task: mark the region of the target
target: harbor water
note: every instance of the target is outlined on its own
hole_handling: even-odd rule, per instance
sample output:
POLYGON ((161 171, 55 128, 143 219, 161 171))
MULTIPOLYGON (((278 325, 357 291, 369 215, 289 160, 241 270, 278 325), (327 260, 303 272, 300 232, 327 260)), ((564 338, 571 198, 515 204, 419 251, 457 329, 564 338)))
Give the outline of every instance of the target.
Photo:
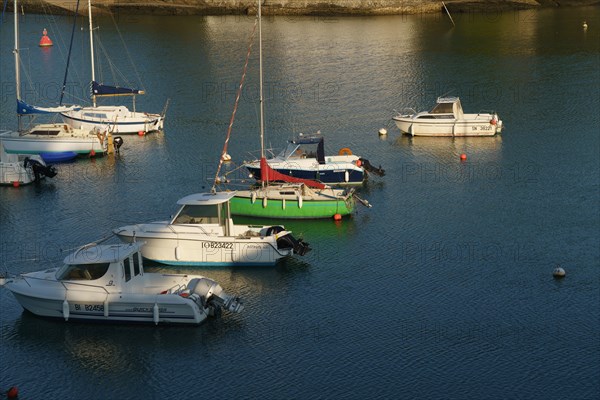
MULTIPOLYGON (((379 17, 265 17, 263 21, 266 145, 275 152, 294 134, 322 132, 328 154, 345 147, 387 170, 385 178, 373 176, 357 192, 373 205, 342 221, 287 221, 284 225, 310 244, 313 252, 281 261, 275 268, 180 268, 152 265, 152 270, 205 274, 245 300, 245 310, 193 327, 90 324, 41 319, 23 311, 10 292, 0 289, 0 393, 16 385, 23 399, 158 399, 184 397, 291 399, 323 398, 532 399, 593 399, 600 391, 600 7, 453 15, 455 28, 444 14, 379 17), (466 112, 496 111, 505 124, 502 134, 483 138, 413 138, 401 135, 390 118, 405 107, 430 109, 441 94, 459 96, 466 112), (554 279, 551 272, 558 264, 567 271, 564 279, 554 279), (377 135, 383 126, 389 134, 377 135)), ((97 18, 101 80, 141 83, 147 94, 136 99, 137 110, 160 113, 169 99, 164 133, 126 136, 120 154, 57 165, 56 178, 21 188, 0 187, 0 270, 13 274, 59 266, 71 249, 109 236, 114 227, 169 218, 179 197, 211 189, 234 104, 254 21, 249 16, 173 17, 116 15, 117 29, 111 18, 97 18)), ((42 106, 59 101, 72 18, 26 13, 20 21, 24 100, 42 106), (50 49, 37 47, 43 27, 55 43, 50 49)), ((251 182, 240 164, 258 155, 258 47, 255 40, 228 150, 234 161, 220 172, 241 188, 251 182)), ((12 16, 5 16, 0 33, 1 129, 16 129, 12 16)), ((67 91, 70 102, 87 101, 90 76, 86 18, 76 28, 67 91)))

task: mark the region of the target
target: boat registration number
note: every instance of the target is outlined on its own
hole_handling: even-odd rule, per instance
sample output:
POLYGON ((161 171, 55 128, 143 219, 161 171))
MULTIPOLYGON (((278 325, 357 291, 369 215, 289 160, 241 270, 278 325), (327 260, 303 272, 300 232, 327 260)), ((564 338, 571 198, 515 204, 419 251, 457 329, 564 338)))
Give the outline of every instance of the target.
POLYGON ((206 248, 216 248, 229 249, 233 249, 233 243, 213 242, 203 242, 203 247, 206 248))
POLYGON ((78 304, 74 304, 75 311, 79 311, 84 310, 90 312, 103 312, 104 310, 104 305, 100 305, 78 304))
POLYGON ((492 125, 482 125, 480 126, 472 126, 472 130, 475 131, 491 131, 492 129, 492 125))

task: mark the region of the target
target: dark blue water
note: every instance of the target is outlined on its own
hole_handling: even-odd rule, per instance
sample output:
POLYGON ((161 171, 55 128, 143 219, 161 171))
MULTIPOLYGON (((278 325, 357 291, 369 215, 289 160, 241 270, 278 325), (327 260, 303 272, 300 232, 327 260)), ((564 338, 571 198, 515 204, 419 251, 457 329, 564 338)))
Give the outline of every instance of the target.
MULTIPOLYGON (((266 18, 264 25, 267 143, 277 149, 293 134, 322 130, 329 153, 346 146, 388 171, 384 178, 373 177, 359 192, 374 205, 339 224, 329 221, 285 223, 315 249, 305 257, 286 260, 274 268, 188 269, 162 270, 206 274, 246 300, 245 312, 193 327, 106 326, 48 321, 25 314, 9 292, 0 290, 0 391, 16 384, 23 398, 162 398, 212 396, 227 398, 415 398, 494 399, 502 398, 591 399, 600 394, 600 134, 600 11, 599 7, 481 15, 455 14, 456 29, 444 17, 424 15, 372 18, 266 18), (402 137, 389 119, 401 107, 430 108, 438 94, 459 95, 467 112, 495 109, 506 124, 503 134, 492 138, 435 139, 402 137), (552 271, 558 263, 568 272, 564 280, 553 280, 552 271), (388 137, 378 138, 377 129, 388 127, 388 137)), ((12 273, 37 270, 58 264, 71 248, 107 236, 113 227, 167 217, 180 196, 210 188, 224 140, 254 19, 245 17, 118 17, 120 32, 127 44, 126 52, 110 19, 98 19, 103 44, 125 77, 144 85, 149 95, 137 99, 138 110, 159 111, 170 98, 165 134, 126 137, 120 156, 58 166, 59 176, 41 185, 0 189, 0 267, 12 273)), ((34 84, 25 98, 36 104, 55 101, 64 70, 64 53, 57 44, 70 33, 69 19, 28 15, 22 25, 23 64, 34 84), (36 46, 44 26, 57 45, 45 53, 36 46)), ((238 184, 246 175, 233 169, 258 149, 257 54, 254 50, 229 149, 236 164, 227 168, 238 184)), ((11 18, 1 28, 1 128, 15 128, 11 18)), ((70 92, 83 100, 88 73, 85 32, 78 33, 70 92)))

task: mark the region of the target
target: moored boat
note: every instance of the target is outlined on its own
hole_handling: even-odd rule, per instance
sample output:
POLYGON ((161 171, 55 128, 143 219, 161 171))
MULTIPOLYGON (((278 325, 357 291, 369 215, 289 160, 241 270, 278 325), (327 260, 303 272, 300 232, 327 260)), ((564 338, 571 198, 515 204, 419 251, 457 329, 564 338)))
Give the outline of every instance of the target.
POLYGON ((463 112, 461 103, 459 97, 438 97, 436 105, 431 111, 417 112, 411 109, 407 109, 392 118, 401 132, 413 136, 437 136, 448 137, 471 136, 492 136, 501 132, 503 123, 495 112, 482 112, 475 114, 467 114, 463 112))
POLYGON ((140 255, 142 243, 107 245, 86 245, 65 258, 63 266, 1 279, 0 283, 11 292, 24 309, 38 316, 63 319, 67 321, 76 320, 108 322, 129 322, 163 324, 199 324, 209 316, 218 315, 222 309, 232 312, 239 312, 244 308, 239 298, 227 295, 219 284, 208 278, 198 275, 149 273, 144 271, 143 259, 140 255))
MULTIPOLYGON (((276 156, 267 160, 268 165, 274 170, 284 175, 288 175, 295 178, 314 180, 330 185, 338 186, 347 185, 361 185, 370 172, 382 177, 386 172, 380 167, 374 168, 367 159, 354 155, 349 148, 341 148, 337 155, 325 155, 324 146, 324 138, 319 132, 310 135, 301 134, 288 141, 287 147, 276 156)), ((249 171, 251 176, 257 180, 262 180, 260 159, 244 164, 249 171)))
POLYGON ((290 231, 279 225, 267 226, 234 225, 230 210, 230 200, 236 192, 193 193, 179 200, 180 209, 170 220, 125 226, 112 230, 120 239, 126 242, 142 241, 146 243, 142 250, 142 254, 145 258, 168 265, 205 266, 266 266, 273 265, 280 259, 293 254, 304 255, 310 250, 308 244, 293 237, 290 231))

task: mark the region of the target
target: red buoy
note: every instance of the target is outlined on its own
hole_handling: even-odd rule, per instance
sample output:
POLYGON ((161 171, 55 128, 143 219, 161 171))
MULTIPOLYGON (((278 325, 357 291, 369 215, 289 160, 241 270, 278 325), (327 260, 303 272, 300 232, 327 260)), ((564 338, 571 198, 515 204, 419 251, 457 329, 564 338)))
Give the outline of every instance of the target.
POLYGON ((20 186, 20 182, 18 181, 13 181, 12 183, 13 187, 18 188, 20 186))
POLYGON ((51 39, 47 36, 47 31, 45 27, 44 29, 42 38, 40 39, 39 46, 42 47, 48 47, 53 46, 53 43, 51 39))
POLYGON ((89 154, 90 154, 91 157, 94 157, 96 153, 95 154, 95 150, 92 149, 89 154))
POLYGON ((333 217, 335 221, 339 221, 343 219, 342 218, 341 214, 337 213, 333 216, 333 217))
POLYGON ((460 156, 461 161, 465 161, 467 158, 466 154, 464 153, 463 152, 460 156))
POLYGON ((145 132, 143 131, 139 131, 138 134, 140 136, 144 136, 145 134, 145 132))
POLYGON ((17 398, 18 396, 18 391, 17 387, 12 386, 7 392, 7 398, 12 399, 17 398))

